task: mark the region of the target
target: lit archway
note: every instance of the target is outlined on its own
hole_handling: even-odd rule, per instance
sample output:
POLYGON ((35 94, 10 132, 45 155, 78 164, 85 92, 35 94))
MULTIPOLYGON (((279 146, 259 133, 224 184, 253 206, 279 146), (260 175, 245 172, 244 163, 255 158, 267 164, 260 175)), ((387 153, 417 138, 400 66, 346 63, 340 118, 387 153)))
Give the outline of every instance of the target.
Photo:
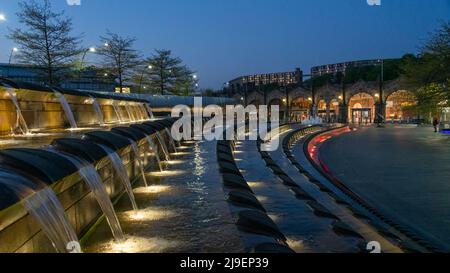
POLYGON ((339 109, 340 103, 338 99, 333 99, 330 103, 330 122, 333 123, 337 122, 339 118, 339 109))
POLYGON ((325 100, 320 100, 318 103, 317 107, 318 115, 323 121, 328 121, 327 112, 327 104, 325 100))
POLYGON ((309 98, 299 97, 300 98, 293 99, 291 103, 291 121, 296 122, 301 122, 309 117, 309 115, 311 107, 311 100, 307 99, 309 98))
POLYGON ((359 93, 353 96, 352 96, 349 102, 349 121, 353 123, 361 123, 365 124, 372 123, 375 118, 375 99, 370 94, 366 93, 359 93))
POLYGON ((397 122, 407 122, 417 118, 417 112, 411 108, 417 104, 417 99, 414 94, 408 91, 404 90, 400 90, 393 93, 387 98, 386 105, 386 120, 392 122, 396 121, 397 122))

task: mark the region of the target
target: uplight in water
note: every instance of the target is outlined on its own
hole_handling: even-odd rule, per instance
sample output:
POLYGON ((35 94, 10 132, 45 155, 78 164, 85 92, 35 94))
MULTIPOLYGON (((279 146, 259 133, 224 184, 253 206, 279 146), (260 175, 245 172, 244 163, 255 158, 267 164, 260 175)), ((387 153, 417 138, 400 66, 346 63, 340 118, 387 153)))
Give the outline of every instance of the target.
POLYGON ((168 164, 171 165, 179 165, 185 163, 185 161, 181 160, 170 160, 165 162, 168 164))
POLYGON ((172 188, 171 186, 155 185, 151 185, 153 186, 143 187, 142 187, 134 189, 134 193, 139 194, 156 194, 170 191, 172 188))
POLYGON ((155 177, 162 177, 175 176, 179 176, 185 173, 185 171, 179 170, 163 170, 165 171, 153 172, 149 172, 148 175, 155 177))
POLYGON ((158 220, 170 218, 176 216, 176 215, 177 214, 170 210, 158 208, 146 208, 146 209, 135 211, 130 211, 123 213, 123 217, 128 221, 138 221, 136 222, 145 221, 156 221, 158 220))
POLYGON ((259 201, 261 202, 265 202, 269 199, 265 196, 257 195, 259 196, 256 196, 259 201))
POLYGON ((124 241, 118 242, 112 241, 105 244, 102 248, 104 253, 160 253, 165 252, 169 249, 175 248, 179 243, 169 241, 161 238, 155 238, 133 237, 127 237, 124 241))
POLYGON ((296 252, 302 252, 305 248, 305 246, 304 241, 295 239, 296 238, 288 238, 287 243, 291 249, 295 251, 296 252))
POLYGON ((174 153, 171 153, 171 155, 176 156, 182 156, 189 155, 189 153, 187 152, 178 152, 174 153))
POLYGON ((248 185, 252 188, 260 188, 265 186, 265 184, 261 182, 248 182, 248 185))
POLYGON ((278 215, 272 214, 268 214, 268 216, 276 223, 277 221, 278 223, 281 217, 278 215))

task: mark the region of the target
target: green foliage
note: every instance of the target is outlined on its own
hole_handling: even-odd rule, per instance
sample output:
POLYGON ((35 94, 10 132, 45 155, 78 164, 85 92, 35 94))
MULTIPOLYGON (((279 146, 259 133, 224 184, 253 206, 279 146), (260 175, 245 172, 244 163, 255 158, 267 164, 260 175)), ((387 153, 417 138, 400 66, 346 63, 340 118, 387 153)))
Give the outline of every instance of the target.
POLYGON ((423 113, 431 113, 436 116, 442 107, 450 107, 450 22, 442 24, 441 28, 434 33, 431 38, 423 47, 418 56, 410 55, 403 56, 402 62, 402 83, 409 89, 414 92, 418 100, 417 109, 423 113))
POLYGON ((195 90, 198 82, 194 75, 194 72, 184 65, 181 59, 177 57, 173 57, 171 50, 155 50, 155 53, 149 58, 145 60, 141 66, 141 70, 134 77, 140 79, 140 84, 147 84, 149 88, 147 90, 148 92, 157 93, 162 95, 169 93, 179 95, 191 95, 195 90))

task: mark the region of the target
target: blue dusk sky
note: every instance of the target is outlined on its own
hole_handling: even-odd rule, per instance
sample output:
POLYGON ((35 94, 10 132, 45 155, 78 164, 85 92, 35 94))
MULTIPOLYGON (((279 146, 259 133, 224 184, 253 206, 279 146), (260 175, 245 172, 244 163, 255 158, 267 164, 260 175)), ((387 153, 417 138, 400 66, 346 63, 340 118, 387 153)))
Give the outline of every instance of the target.
MULTIPOLYGON (((100 44, 98 37, 108 30, 137 38, 136 48, 146 56, 151 54, 154 49, 171 49, 175 55, 180 57, 194 70, 198 72, 201 88, 221 88, 223 83, 240 75, 258 73, 289 71, 299 67, 305 71, 316 65, 361 59, 401 57, 404 53, 417 52, 420 46, 439 25, 442 21, 450 19, 450 0, 381 0, 381 6, 369 6, 366 0, 126 0, 81 0, 81 6, 69 6, 66 0, 51 0, 56 11, 64 9, 74 22, 74 34, 84 33, 84 45, 87 47, 100 44)), ((16 28, 18 24, 15 14, 18 9, 18 0, 0 0, 0 11, 8 20, 0 23, 0 62, 7 62, 10 50, 15 44, 5 38, 9 28, 16 28)), ((94 56, 89 56, 91 63, 96 60, 94 56)))

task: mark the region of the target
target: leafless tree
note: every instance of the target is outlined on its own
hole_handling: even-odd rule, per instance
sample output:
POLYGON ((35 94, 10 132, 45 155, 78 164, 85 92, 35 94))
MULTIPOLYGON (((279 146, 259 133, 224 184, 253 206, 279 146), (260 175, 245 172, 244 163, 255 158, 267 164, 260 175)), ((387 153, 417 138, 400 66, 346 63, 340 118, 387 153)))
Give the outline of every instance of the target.
POLYGON ((135 38, 121 37, 120 35, 109 32, 105 36, 101 36, 101 40, 103 44, 97 51, 99 55, 103 57, 103 62, 105 67, 117 80, 121 92, 123 94, 124 86, 131 78, 134 69, 140 62, 140 56, 138 52, 132 48, 136 40, 135 38))
POLYGON ((24 26, 11 30, 7 37, 12 40, 18 45, 20 49, 18 57, 22 62, 36 66, 42 74, 44 82, 52 86, 57 85, 70 71, 75 59, 82 51, 79 47, 81 36, 72 36, 72 19, 65 16, 64 12, 55 12, 53 11, 49 0, 43 0, 39 3, 33 0, 19 2, 20 10, 17 14, 19 22, 24 26))

